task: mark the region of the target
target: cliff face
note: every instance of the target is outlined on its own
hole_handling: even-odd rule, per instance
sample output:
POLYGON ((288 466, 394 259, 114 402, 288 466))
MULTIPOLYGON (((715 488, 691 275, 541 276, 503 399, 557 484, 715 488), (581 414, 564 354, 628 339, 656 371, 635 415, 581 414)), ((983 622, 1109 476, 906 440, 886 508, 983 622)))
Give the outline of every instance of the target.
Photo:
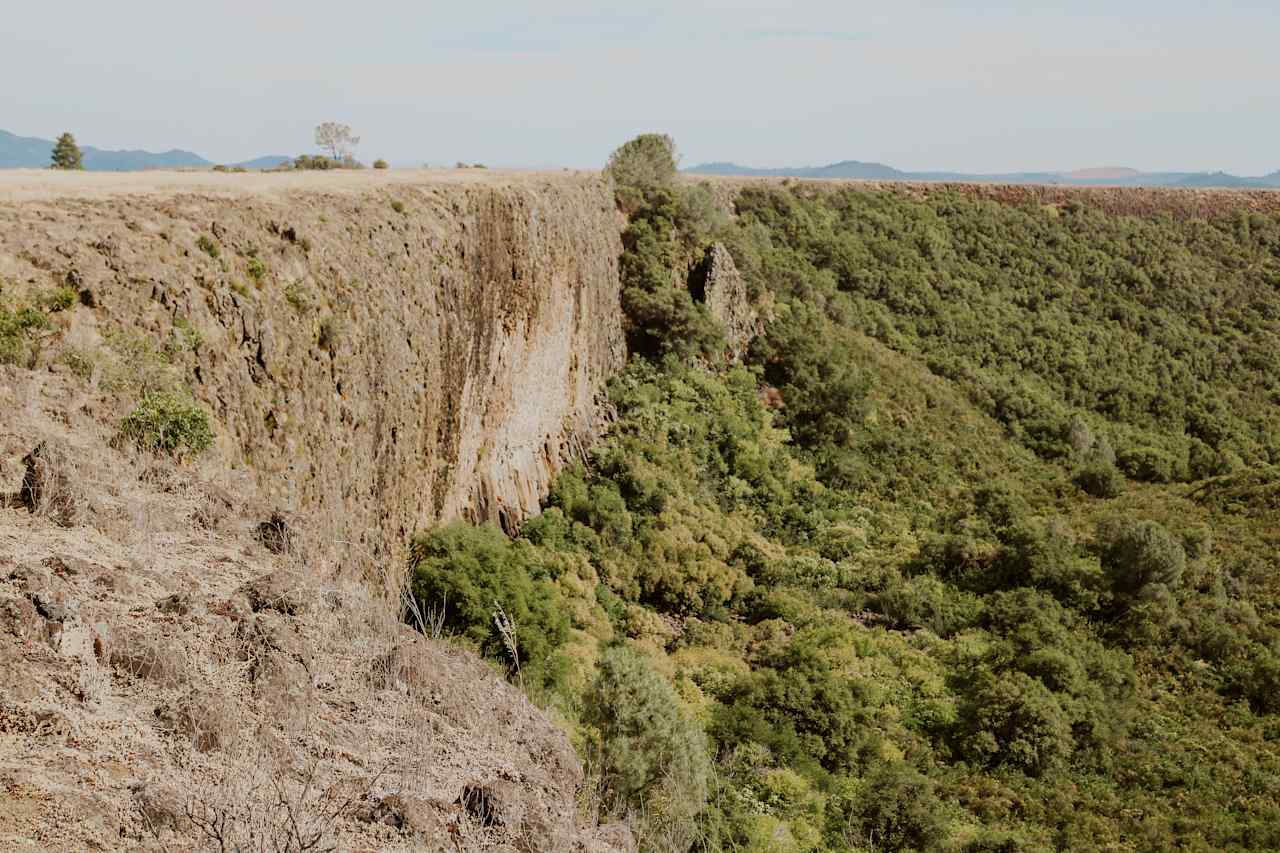
POLYGON ((380 558, 433 520, 465 517, 513 526, 534 511, 555 472, 598 432, 596 394, 624 359, 617 275, 619 229, 610 190, 599 178, 576 176, 492 176, 482 180, 396 180, 261 186, 275 176, 245 176, 260 184, 153 193, 55 192, 0 206, 0 277, 39 287, 71 284, 87 306, 73 312, 71 339, 139 332, 160 343, 179 337, 193 344, 174 356, 196 396, 218 420, 218 453, 251 472, 261 493, 283 510, 303 510, 340 541, 380 558))
POLYGON ((583 770, 565 733, 478 657, 402 624, 395 556, 413 532, 441 518, 468 517, 514 525, 535 510, 554 473, 599 433, 597 395, 624 358, 618 283, 619 228, 609 188, 595 177, 494 175, 49 176, 30 177, 36 190, 14 193, 10 174, 0 177, 0 305, 38 305, 42 328, 0 362, 0 849, 298 849, 318 842, 345 850, 506 849, 616 853, 634 849, 625 826, 597 827, 577 811, 583 770), (116 442, 121 419, 147 391, 183 382, 213 416, 217 445, 191 463, 116 442), (263 536, 263 521, 275 510, 297 510, 288 535, 263 536), (359 566, 390 567, 384 587, 348 577, 359 566))

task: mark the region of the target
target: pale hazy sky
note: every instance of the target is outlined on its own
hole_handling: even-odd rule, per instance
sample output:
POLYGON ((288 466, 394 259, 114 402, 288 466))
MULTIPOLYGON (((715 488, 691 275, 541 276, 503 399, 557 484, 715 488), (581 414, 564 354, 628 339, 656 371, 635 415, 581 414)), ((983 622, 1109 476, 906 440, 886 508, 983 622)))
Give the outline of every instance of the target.
POLYGON ((357 155, 405 164, 481 161, 495 165, 599 166, 613 147, 638 132, 658 129, 675 135, 686 165, 716 159, 763 166, 820 164, 843 159, 876 160, 907 169, 994 171, 1122 165, 1260 174, 1280 169, 1280 11, 1275 0, 1030 0, 963 4, 941 0, 862 2, 855 0, 643 0, 615 5, 574 0, 439 2, 435 0, 226 0, 196 3, 185 0, 6 0, 0 19, 0 129, 45 138, 71 128, 82 142, 103 147, 188 148, 219 162, 312 150, 313 125, 328 119, 347 121, 364 137, 357 155))

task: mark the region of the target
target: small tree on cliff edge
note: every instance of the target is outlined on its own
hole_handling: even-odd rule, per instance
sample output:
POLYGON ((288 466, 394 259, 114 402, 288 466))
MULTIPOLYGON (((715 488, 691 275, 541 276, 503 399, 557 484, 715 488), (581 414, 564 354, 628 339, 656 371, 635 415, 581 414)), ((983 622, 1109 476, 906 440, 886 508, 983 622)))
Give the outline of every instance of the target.
POLYGON ((612 177, 619 187, 633 188, 643 191, 669 185, 675 180, 678 159, 674 141, 669 135, 651 133, 641 135, 626 143, 611 154, 605 172, 612 177))
POLYGON ((317 126, 315 132, 315 144, 329 153, 332 158, 337 161, 346 161, 351 159, 355 148, 360 143, 360 138, 353 135, 351 126, 335 122, 326 122, 317 126))
POLYGON ((59 136, 53 149, 51 157, 52 163, 50 168, 66 170, 83 170, 82 153, 73 136, 70 132, 65 132, 59 136))

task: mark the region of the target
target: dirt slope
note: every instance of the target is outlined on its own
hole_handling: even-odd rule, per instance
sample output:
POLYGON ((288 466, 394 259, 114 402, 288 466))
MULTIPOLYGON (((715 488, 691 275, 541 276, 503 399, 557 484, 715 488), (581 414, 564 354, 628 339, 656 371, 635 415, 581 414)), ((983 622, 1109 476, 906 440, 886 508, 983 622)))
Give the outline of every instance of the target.
POLYGON ((630 849, 626 828, 593 826, 577 808, 584 773, 564 732, 478 657, 406 628, 401 619, 402 548, 411 532, 441 518, 465 516, 515 523, 533 509, 557 468, 582 450, 598 429, 597 391, 623 359, 617 279, 618 229, 609 189, 593 177, 484 176, 442 180, 422 176, 219 187, 148 175, 149 189, 78 180, 15 194, 11 177, 0 183, 0 299, 31 303, 68 286, 76 296, 31 337, 29 359, 0 366, 0 842, 2 850, 255 849, 430 850, 610 851, 630 849), (148 388, 185 386, 213 417, 216 445, 193 461, 144 452, 119 440, 119 424, 148 388))
POLYGON ((400 623, 396 605, 349 581, 314 543, 322 540, 304 520, 291 530, 287 551, 258 528, 264 512, 250 471, 228 472, 212 460, 192 466, 110 445, 115 424, 98 391, 75 378, 0 366, 0 456, 5 506, 0 507, 0 850, 218 849, 218 838, 254 849, 299 849, 249 841, 249 833, 285 839, 291 822, 343 850, 482 850, 612 850, 607 837, 626 839, 624 830, 583 828, 574 803, 583 771, 564 733, 476 656, 423 637, 400 623), (34 445, 41 446, 39 482, 44 491, 34 511, 23 505, 23 484, 33 482, 24 460, 34 445))

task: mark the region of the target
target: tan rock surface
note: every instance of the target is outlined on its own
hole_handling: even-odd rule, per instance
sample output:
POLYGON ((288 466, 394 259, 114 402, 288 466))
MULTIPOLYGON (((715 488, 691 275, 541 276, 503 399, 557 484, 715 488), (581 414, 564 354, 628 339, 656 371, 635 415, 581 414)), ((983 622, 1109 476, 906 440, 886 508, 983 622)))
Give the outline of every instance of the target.
POLYGON ((30 296, 72 286, 80 299, 38 336, 31 368, 0 365, 0 850, 237 849, 297 849, 316 836, 342 850, 616 851, 632 844, 625 828, 584 826, 575 801, 584 774, 565 732, 476 655, 410 631, 398 617, 403 548, 412 532, 442 518, 469 517, 515 524, 533 510, 558 467, 582 451, 599 429, 596 394, 623 360, 617 282, 618 224, 608 187, 594 177, 508 175, 274 176, 53 176, 0 174, 0 295, 30 296), (216 445, 193 461, 152 455, 119 440, 118 425, 146 390, 186 385, 212 416, 216 445))
POLYGON ((618 226, 609 186, 592 176, 396 172, 323 176, 150 173, 119 176, 0 173, 0 278, 32 289, 72 285, 82 298, 61 335, 91 348, 121 331, 178 343, 173 361, 217 422, 217 449, 225 464, 246 467, 269 504, 322 519, 332 538, 381 559, 434 519, 464 517, 515 525, 533 511, 561 462, 577 455, 598 430, 596 394, 624 359, 617 280, 618 226))
POLYGON ((423 850, 617 851, 628 849, 629 835, 582 825, 575 800, 584 775, 566 734, 476 655, 413 632, 398 619, 398 602, 342 576, 342 565, 325 556, 318 527, 303 514, 292 520, 299 547, 277 554, 259 541, 256 478, 249 470, 228 471, 213 457, 191 465, 111 446, 110 406, 85 405, 93 396, 78 378, 0 366, 0 492, 15 493, 25 474, 24 456, 40 441, 56 442, 85 506, 72 527, 14 500, 0 507, 0 850, 217 850, 216 831, 235 849, 260 849, 264 835, 287 842, 292 828, 344 851, 423 850), (235 493, 236 505, 214 529, 199 521, 211 494, 235 493))

